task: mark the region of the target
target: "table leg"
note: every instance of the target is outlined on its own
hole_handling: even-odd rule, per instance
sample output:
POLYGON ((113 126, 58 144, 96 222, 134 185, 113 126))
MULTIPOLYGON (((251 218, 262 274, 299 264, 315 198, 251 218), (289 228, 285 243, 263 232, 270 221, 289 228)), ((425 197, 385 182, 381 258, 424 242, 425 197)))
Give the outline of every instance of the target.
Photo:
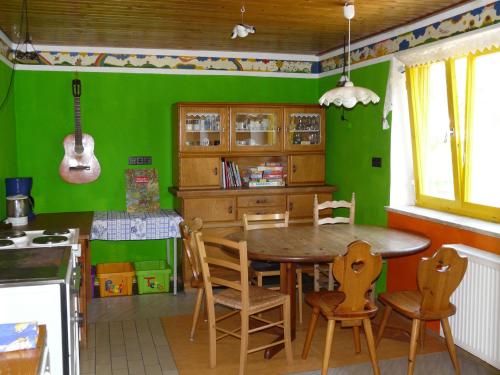
POLYGON ((175 238, 173 239, 174 245, 174 251, 173 258, 174 266, 173 277, 174 291, 174 295, 177 295, 178 283, 178 279, 177 260, 177 238, 175 238))
MULTIPOLYGON (((290 296, 290 305, 291 337, 292 341, 296 338, 296 297, 295 299, 296 292, 296 267, 295 263, 280 263, 280 288, 281 292, 290 296)), ((271 358, 285 347, 282 343, 281 345, 277 345, 270 348, 266 349, 264 357, 267 359, 271 358)), ((280 335, 275 341, 283 340, 283 334, 280 335)))

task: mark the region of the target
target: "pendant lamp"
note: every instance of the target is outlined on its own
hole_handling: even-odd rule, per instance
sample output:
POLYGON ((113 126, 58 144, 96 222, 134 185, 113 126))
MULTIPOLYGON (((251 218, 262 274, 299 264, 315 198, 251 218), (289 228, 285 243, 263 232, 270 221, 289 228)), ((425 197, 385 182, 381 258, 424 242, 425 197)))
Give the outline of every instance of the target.
MULTIPOLYGON (((374 103, 378 103, 380 99, 374 92, 366 88, 354 86, 353 82, 350 79, 350 26, 351 20, 354 16, 355 12, 354 5, 351 1, 344 4, 344 16, 348 21, 348 33, 347 76, 343 73, 336 87, 328 91, 319 99, 319 104, 328 106, 333 103, 336 106, 348 108, 353 108, 359 101, 365 105, 371 102, 374 103)), ((344 59, 344 68, 345 66, 345 57, 344 59)))

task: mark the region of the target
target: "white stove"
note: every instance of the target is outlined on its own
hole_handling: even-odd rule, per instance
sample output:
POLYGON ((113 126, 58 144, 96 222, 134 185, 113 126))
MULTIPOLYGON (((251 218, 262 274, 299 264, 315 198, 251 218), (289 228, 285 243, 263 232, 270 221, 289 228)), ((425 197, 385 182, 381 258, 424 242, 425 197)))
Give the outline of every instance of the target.
POLYGON ((0 254, 7 255, 8 252, 32 249, 38 253, 46 251, 42 248, 65 247, 71 246, 71 250, 64 276, 57 282, 32 281, 26 282, 21 282, 17 285, 7 283, 0 286, 0 323, 30 321, 36 321, 47 326, 47 332, 50 366, 50 374, 55 375, 79 375, 79 323, 83 317, 79 314, 78 297, 81 275, 81 271, 76 259, 81 255, 80 243, 78 243, 79 229, 39 230, 24 231, 16 229, 0 231, 0 254))

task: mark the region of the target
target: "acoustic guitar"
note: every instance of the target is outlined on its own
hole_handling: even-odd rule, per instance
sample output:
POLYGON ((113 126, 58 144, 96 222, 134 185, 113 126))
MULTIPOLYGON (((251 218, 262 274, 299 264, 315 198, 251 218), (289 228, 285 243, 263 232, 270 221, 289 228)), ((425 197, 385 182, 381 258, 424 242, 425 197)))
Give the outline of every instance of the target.
POLYGON ((75 129, 74 134, 70 134, 65 137, 63 142, 65 154, 59 168, 59 172, 62 179, 69 183, 78 184, 88 183, 94 181, 99 177, 101 168, 99 163, 94 154, 94 139, 88 134, 82 133, 80 113, 81 81, 78 78, 72 81, 72 91, 74 100, 75 129))

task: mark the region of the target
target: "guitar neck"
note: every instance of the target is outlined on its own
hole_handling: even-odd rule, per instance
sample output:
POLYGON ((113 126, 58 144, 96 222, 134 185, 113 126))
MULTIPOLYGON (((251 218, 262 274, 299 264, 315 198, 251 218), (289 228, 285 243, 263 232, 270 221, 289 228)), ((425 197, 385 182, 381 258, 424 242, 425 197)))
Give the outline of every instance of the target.
POLYGON ((74 105, 75 127, 75 134, 74 132, 75 140, 75 147, 80 148, 83 146, 82 143, 82 133, 81 126, 80 105, 80 97, 74 97, 74 105))

